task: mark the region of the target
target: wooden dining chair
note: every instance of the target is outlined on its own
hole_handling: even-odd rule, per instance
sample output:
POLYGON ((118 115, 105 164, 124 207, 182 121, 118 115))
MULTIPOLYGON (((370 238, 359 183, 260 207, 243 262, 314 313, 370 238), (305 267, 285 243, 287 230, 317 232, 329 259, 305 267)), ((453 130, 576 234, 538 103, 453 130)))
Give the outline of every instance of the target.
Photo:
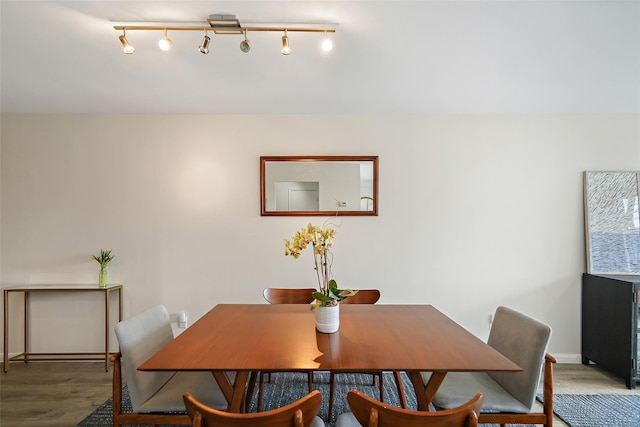
MULTIPOLYGON (((479 416, 479 423, 504 424, 539 424, 552 427, 553 417, 553 364, 557 360, 545 352, 551 335, 551 328, 547 325, 507 307, 497 307, 487 343, 522 368, 521 372, 451 372, 447 374, 431 402, 438 408, 451 408, 457 406, 469 398, 471 390, 480 390, 484 395, 483 411, 479 416), (533 412, 537 391, 543 370, 543 412, 533 412)), ((430 378, 430 373, 422 373, 424 384, 430 378)))
POLYGON ((360 289, 356 294, 341 301, 341 304, 373 304, 377 303, 380 298, 381 294, 379 290, 375 289, 360 289))
POLYGON ((376 400, 357 390, 351 390, 346 397, 351 411, 339 415, 334 427, 395 427, 399 426, 406 427, 478 427, 478 415, 482 406, 484 397, 482 393, 477 393, 471 400, 456 408, 440 411, 416 411, 390 406, 376 400))
POLYGON ((322 402, 322 396, 319 391, 315 390, 304 397, 288 405, 268 411, 252 413, 233 413, 214 409, 200 402, 187 392, 183 396, 183 400, 193 427, 253 427, 257 426, 266 427, 325 427, 325 423, 317 416, 322 402))
MULTIPOLYGON (((361 289, 353 296, 342 300, 340 304, 374 304, 379 300, 381 295, 379 290, 375 289, 361 289)), ((407 408, 406 397, 400 372, 394 372, 394 377, 398 391, 402 407, 407 408)), ((330 386, 329 407, 328 411, 329 417, 329 421, 331 421, 333 417, 334 389, 335 389, 335 375, 341 372, 336 373, 332 371, 330 374, 330 386)), ((379 391, 380 401, 384 402, 384 391, 383 372, 378 372, 373 374, 372 385, 376 386, 376 378, 379 377, 379 391)), ((351 372, 355 374, 360 372, 351 372)))
POLYGON ((311 304, 314 300, 312 293, 317 290, 314 288, 265 288, 263 291, 263 296, 265 300, 271 304, 311 304))
POLYGON ((190 425, 190 420, 185 411, 182 395, 186 391, 192 393, 212 407, 226 410, 228 403, 210 372, 160 372, 138 371, 138 366, 147 360, 163 347, 174 339, 169 316, 165 306, 158 305, 115 325, 115 332, 121 351, 110 357, 113 364, 113 426, 149 424, 176 425, 190 425), (124 364, 124 371, 132 408, 132 412, 122 412, 122 364, 124 364))
MULTIPOLYGON (((317 290, 314 288, 265 288, 263 291, 263 296, 265 300, 271 304, 311 304, 314 300, 312 293, 317 290)), ((275 371, 264 371, 260 373, 257 408, 260 411, 262 407, 263 392, 264 374, 266 374, 270 383, 271 379, 271 375, 275 371)), ((313 371, 308 371, 307 375, 308 391, 311 392, 313 388, 313 379, 314 381, 313 371)))

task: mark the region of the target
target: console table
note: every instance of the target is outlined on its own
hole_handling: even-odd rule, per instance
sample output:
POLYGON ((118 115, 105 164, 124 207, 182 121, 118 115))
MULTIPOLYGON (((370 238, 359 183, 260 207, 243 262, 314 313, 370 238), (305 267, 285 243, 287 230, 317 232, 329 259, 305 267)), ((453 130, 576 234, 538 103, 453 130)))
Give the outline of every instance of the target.
POLYGON ((122 321, 122 285, 108 285, 104 287, 99 287, 95 285, 27 285, 4 288, 4 362, 3 367, 5 374, 8 370, 9 361, 22 361, 27 362, 31 360, 51 361, 56 360, 105 360, 105 370, 109 371, 109 340, 110 294, 116 291, 118 295, 118 311, 119 321, 122 321), (31 293, 76 293, 79 292, 98 292, 104 294, 104 311, 105 327, 104 331, 105 343, 105 352, 93 353, 88 352, 74 353, 34 353, 29 351, 29 297, 31 293), (22 293, 24 304, 24 351, 16 356, 9 357, 9 298, 10 293, 22 293))

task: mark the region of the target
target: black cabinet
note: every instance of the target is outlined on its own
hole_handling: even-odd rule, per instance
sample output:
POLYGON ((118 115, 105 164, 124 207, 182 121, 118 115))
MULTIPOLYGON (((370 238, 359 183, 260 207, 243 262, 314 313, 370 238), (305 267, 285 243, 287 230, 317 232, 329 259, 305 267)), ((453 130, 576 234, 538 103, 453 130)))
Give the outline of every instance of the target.
POLYGON ((640 275, 630 275, 588 274, 584 273, 582 283, 582 364, 588 364, 592 362, 613 373, 623 378, 628 388, 636 388, 636 382, 640 382, 640 363, 638 339, 640 335, 638 329, 639 308, 638 295, 640 288, 640 275))

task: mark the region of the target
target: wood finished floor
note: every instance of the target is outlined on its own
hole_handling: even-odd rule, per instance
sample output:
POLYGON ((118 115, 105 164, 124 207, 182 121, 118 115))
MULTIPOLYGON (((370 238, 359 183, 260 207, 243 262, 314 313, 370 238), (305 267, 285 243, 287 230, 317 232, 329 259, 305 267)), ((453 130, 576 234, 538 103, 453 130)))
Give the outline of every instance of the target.
MULTIPOLYGON (((8 374, 0 373, 0 427, 74 427, 108 398, 111 394, 112 373, 104 371, 103 364, 91 362, 33 362, 28 364, 22 363, 11 363, 8 374)), ((588 366, 577 364, 556 364, 554 371, 555 375, 554 388, 556 393, 565 393, 640 394, 640 390, 628 390, 621 379, 607 373, 594 365, 588 366)), ((558 420, 554 425, 559 426, 567 425, 558 420)))

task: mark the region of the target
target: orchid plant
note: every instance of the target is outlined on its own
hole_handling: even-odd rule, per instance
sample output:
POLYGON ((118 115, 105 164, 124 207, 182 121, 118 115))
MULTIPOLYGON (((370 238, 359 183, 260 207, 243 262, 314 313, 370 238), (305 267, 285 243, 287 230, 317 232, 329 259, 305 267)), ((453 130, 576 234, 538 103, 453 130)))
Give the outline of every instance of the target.
POLYGON ((325 225, 321 226, 312 225, 310 222, 306 227, 295 233, 292 240, 285 240, 285 256, 291 256, 295 259, 299 258, 301 252, 311 244, 313 248, 314 260, 314 267, 317 277, 319 290, 312 293, 315 300, 310 307, 313 310, 321 306, 335 306, 341 301, 351 296, 355 295, 357 291, 339 289, 335 280, 331 278, 331 265, 333 256, 330 250, 332 246, 336 231, 332 228, 325 225))

